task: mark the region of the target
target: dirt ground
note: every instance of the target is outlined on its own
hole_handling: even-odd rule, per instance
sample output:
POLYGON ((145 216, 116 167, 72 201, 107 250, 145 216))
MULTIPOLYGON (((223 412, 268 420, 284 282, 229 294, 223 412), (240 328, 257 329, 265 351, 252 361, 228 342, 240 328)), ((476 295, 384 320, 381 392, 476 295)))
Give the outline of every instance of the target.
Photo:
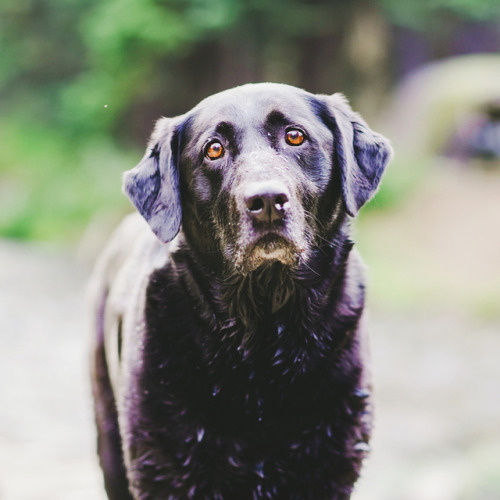
MULTIPOLYGON (((376 425, 371 454, 352 500, 500 500, 500 362, 500 324, 496 321, 479 321, 465 315, 423 311, 397 315, 372 311, 371 336, 376 402, 376 425)), ((88 270, 68 255, 57 251, 0 241, 0 500, 101 500, 105 498, 94 449, 94 436, 87 368, 87 347, 83 296, 88 270)))

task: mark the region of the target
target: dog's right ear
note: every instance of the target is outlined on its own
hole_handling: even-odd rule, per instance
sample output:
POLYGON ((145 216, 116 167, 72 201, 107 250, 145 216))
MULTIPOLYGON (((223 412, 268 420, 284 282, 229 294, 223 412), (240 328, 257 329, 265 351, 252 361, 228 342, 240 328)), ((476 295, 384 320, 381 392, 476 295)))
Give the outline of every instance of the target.
POLYGON ((179 231, 181 223, 182 213, 179 184, 179 167, 178 163, 179 135, 176 125, 180 122, 174 118, 162 118, 157 123, 150 140, 148 149, 145 155, 138 165, 124 174, 123 181, 123 191, 128 196, 139 212, 149 224, 156 236, 164 243, 171 241, 179 231))

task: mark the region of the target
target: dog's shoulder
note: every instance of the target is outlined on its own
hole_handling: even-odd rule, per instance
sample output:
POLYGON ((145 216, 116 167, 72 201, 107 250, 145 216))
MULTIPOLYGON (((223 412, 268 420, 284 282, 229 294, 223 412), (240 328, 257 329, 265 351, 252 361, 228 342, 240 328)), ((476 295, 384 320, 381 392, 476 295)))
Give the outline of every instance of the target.
POLYGON ((148 274, 148 270, 163 264, 168 255, 167 245, 163 245, 159 242, 142 217, 135 213, 127 216, 115 230, 111 236, 107 244, 96 263, 91 281, 90 288, 106 288, 108 292, 118 289, 129 290, 136 285, 140 278, 148 274), (159 262, 163 258, 163 262, 159 262))
POLYGON ((96 262, 89 284, 87 292, 87 299, 93 324, 97 329, 98 334, 97 343, 105 345, 109 364, 114 365, 116 360, 109 359, 109 354, 117 350, 108 346, 116 344, 116 332, 123 330, 131 330, 126 326, 136 324, 139 320, 138 315, 143 314, 142 298, 153 271, 167 264, 169 257, 169 248, 171 244, 163 244, 158 240, 142 217, 137 214, 131 214, 125 218, 112 234, 105 248, 96 262))

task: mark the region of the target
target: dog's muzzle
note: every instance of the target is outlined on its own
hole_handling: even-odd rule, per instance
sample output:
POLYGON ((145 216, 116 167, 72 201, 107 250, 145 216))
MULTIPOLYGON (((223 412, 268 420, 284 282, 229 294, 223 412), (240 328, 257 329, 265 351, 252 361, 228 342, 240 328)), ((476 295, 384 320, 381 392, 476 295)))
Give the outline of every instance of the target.
POLYGON ((305 247, 304 242, 304 226, 302 213, 296 199, 287 186, 280 178, 252 180, 244 183, 238 191, 237 202, 240 212, 240 230, 235 255, 235 261, 237 266, 245 270, 250 271, 267 262, 274 262, 278 261, 291 266, 296 265, 299 256, 305 247))

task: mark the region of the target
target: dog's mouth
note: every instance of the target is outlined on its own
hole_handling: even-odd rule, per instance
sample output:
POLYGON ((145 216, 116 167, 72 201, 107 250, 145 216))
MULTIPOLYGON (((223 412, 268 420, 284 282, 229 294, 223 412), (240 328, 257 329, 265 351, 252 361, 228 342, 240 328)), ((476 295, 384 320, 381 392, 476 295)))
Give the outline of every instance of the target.
POLYGON ((294 242, 281 234, 270 232, 259 237, 252 243, 248 246, 243 259, 243 267, 248 271, 253 270, 263 264, 271 262, 280 262, 289 266, 293 266, 297 264, 301 251, 294 242))
POLYGON ((271 255, 277 252, 281 251, 285 248, 291 246, 292 244, 288 239, 281 235, 273 232, 271 232, 257 238, 255 242, 252 246, 251 251, 261 251, 267 254, 271 255))

